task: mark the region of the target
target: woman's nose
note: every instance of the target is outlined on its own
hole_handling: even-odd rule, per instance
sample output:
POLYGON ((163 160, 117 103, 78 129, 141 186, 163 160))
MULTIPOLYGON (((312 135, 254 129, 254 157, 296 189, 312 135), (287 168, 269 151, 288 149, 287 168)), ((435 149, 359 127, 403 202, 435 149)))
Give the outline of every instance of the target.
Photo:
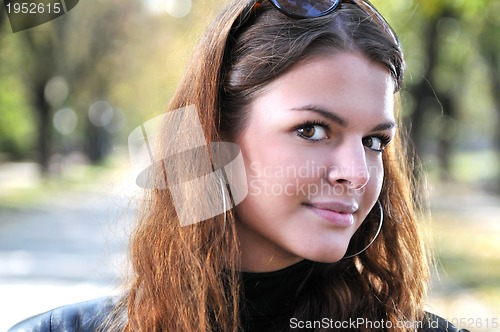
POLYGON ((333 161, 328 170, 328 181, 333 185, 345 185, 350 189, 357 190, 362 189, 370 181, 370 174, 366 159, 366 154, 365 147, 360 143, 355 145, 353 144, 346 145, 335 152, 332 158, 333 161))

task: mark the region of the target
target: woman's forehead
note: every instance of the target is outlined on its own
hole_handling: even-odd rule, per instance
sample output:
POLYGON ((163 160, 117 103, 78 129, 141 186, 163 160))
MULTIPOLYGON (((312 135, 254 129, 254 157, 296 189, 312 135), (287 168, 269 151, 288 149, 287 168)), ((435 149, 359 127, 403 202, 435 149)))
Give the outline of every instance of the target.
POLYGON ((263 101, 269 106, 278 105, 285 105, 291 108, 298 108, 311 105, 323 108, 332 108, 338 111, 357 109, 367 110, 388 118, 393 118, 394 88, 394 82, 388 71, 382 66, 356 53, 338 53, 333 55, 323 56, 317 56, 300 62, 293 66, 289 70, 269 84, 261 95, 256 98, 254 102, 263 101))

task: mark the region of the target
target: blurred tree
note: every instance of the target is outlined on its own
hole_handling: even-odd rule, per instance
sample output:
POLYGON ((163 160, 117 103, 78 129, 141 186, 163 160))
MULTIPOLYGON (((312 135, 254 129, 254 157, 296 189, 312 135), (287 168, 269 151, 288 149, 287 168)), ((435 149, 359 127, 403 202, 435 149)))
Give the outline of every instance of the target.
POLYGON ((5 6, 0 6, 0 28, 2 27, 4 22, 6 18, 6 14, 4 14, 5 10, 5 6))
MULTIPOLYGON (((101 1, 98 7, 93 4, 86 4, 82 6, 83 13, 78 13, 71 17, 72 29, 66 31, 64 38, 67 49, 65 56, 65 70, 73 95, 73 104, 78 109, 84 111, 85 125, 85 139, 84 150, 92 163, 100 162, 110 151, 111 143, 111 134, 106 128, 107 123, 103 120, 90 117, 90 108, 95 100, 107 100, 110 96, 110 90, 125 65, 120 59, 123 58, 123 48, 129 38, 128 33, 131 16, 143 17, 144 12, 139 2, 131 0, 115 0, 105 2, 101 1), (81 45, 83 39, 86 43, 81 45)), ((112 117, 112 113, 97 114, 97 117, 112 117)))
POLYGON ((486 12, 486 19, 479 23, 479 41, 482 54, 489 69, 488 72, 488 76, 491 86, 491 91, 493 98, 494 107, 496 111, 496 119, 494 143, 496 150, 498 176, 494 189, 498 192, 500 192, 500 128, 500 101, 500 19, 497 14, 500 10, 500 1, 491 1, 488 12, 486 12))
MULTIPOLYGON (((26 65, 22 71, 31 106, 37 119, 37 144, 38 160, 43 175, 48 173, 49 160, 53 146, 53 113, 60 107, 69 102, 79 108, 85 119, 89 119, 86 115, 90 102, 94 99, 107 98, 108 89, 114 70, 119 70, 113 64, 113 54, 118 51, 117 46, 126 37, 123 28, 129 14, 138 12, 138 7, 131 1, 116 0, 89 4, 83 2, 74 10, 54 21, 16 34, 23 42, 23 61, 26 65), (69 91, 59 99, 60 86, 55 88, 55 97, 48 91, 49 83, 56 77, 62 77, 69 91)), ((104 129, 87 120, 86 124, 88 135, 84 136, 88 139, 86 152, 92 162, 98 162, 106 155, 110 137, 104 129)))
MULTIPOLYGON (((389 0, 376 3, 394 24, 402 40, 409 68, 406 81, 406 119, 411 131, 411 136, 420 156, 436 156, 442 180, 462 180, 451 178, 461 166, 453 163, 455 151, 462 152, 464 148, 487 149, 487 140, 491 139, 493 130, 499 137, 498 130, 494 130, 490 120, 492 115, 489 99, 498 97, 498 87, 494 88, 494 79, 498 77, 498 59, 500 40, 497 14, 500 9, 500 0, 486 0, 468 1, 444 0, 436 1, 418 0, 406 1, 389 0), (490 83, 491 91, 480 86, 490 83), (485 54, 485 49, 489 51, 489 60, 485 54), (485 77, 490 77, 489 83, 485 77)), ((500 170, 500 163, 495 167, 500 170)))
POLYGON ((3 4, 0 7, 0 161, 7 159, 21 159, 29 153, 32 142, 29 138, 29 133, 32 132, 32 127, 30 122, 24 121, 30 115, 28 106, 23 97, 22 92, 22 82, 16 73, 21 64, 20 58, 21 53, 17 46, 17 41, 12 36, 3 4))
MULTIPOLYGON (((450 181, 451 168, 452 144, 455 136, 451 127, 458 113, 455 101, 455 92, 452 84, 438 84, 440 67, 448 60, 441 61, 447 31, 440 28, 444 20, 456 20, 455 8, 446 1, 433 2, 417 0, 416 4, 420 9, 421 21, 419 34, 421 41, 424 69, 420 77, 415 80, 409 89, 416 103, 415 108, 408 118, 411 129, 411 137, 416 146, 418 154, 422 156, 427 144, 424 139, 428 135, 428 131, 424 128, 426 116, 431 112, 440 112, 441 131, 437 135, 437 155, 439 162, 442 180, 450 181)), ((456 77, 460 80, 461 70, 455 70, 456 77)))
MULTIPOLYGON (((40 165, 42 174, 48 173, 50 149, 52 137, 52 110, 45 97, 45 87, 54 74, 58 71, 58 63, 56 53, 58 46, 56 45, 57 41, 53 33, 36 34, 31 30, 19 33, 23 35, 26 47, 26 53, 35 58, 28 62, 30 65, 27 70, 25 79, 25 83, 30 94, 29 97, 30 103, 37 119, 37 127, 38 161, 40 165)), ((56 27, 61 25, 51 25, 56 27)))
MULTIPOLYGON (((121 134, 126 136, 128 130, 155 115, 163 111, 183 69, 190 56, 191 50, 200 32, 222 1, 208 3, 196 1, 190 14, 182 18, 173 18, 163 9, 146 10, 145 2, 134 0, 92 0, 79 3, 77 7, 59 19, 27 31, 13 34, 17 43, 12 43, 8 49, 0 49, 0 53, 17 52, 22 56, 21 65, 15 68, 16 77, 22 77, 37 124, 37 151, 42 171, 47 172, 49 158, 62 143, 67 147, 83 148, 86 154, 92 162, 99 162, 110 150, 112 137, 122 128, 121 134), (64 134, 54 133, 53 122, 61 118, 58 111, 68 107, 76 111, 78 123, 74 133, 64 134), (57 96, 65 85, 68 91, 62 99, 57 96), (129 128, 119 127, 128 122, 129 128), (110 107, 97 107, 106 104, 110 107)), ((16 94, 19 101, 23 99, 21 92, 16 94)), ((20 110, 11 110, 10 115, 20 110)), ((12 34, 9 30, 9 40, 12 34)))

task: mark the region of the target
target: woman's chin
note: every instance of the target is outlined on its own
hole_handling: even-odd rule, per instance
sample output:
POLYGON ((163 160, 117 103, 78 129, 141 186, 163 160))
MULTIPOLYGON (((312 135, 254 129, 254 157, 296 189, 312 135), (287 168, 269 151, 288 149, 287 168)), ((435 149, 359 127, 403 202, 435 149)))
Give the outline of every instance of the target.
POLYGON ((348 247, 343 247, 341 248, 333 248, 330 250, 326 250, 322 249, 317 251, 304 253, 302 257, 308 260, 321 263, 334 263, 340 261, 344 257, 348 247))

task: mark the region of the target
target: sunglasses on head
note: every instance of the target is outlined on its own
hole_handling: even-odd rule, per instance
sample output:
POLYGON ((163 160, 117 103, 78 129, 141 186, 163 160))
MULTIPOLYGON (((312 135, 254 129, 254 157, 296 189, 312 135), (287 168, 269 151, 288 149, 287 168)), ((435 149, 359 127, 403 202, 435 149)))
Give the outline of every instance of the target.
MULTIPOLYGON (((270 3, 278 10, 286 16, 296 19, 315 18, 327 15, 331 13, 341 5, 341 3, 347 3, 356 5, 362 9, 370 18, 375 20, 380 27, 389 34, 396 44, 399 45, 399 41, 394 31, 389 24, 368 0, 269 0, 270 3)), ((242 12, 235 22, 236 29, 245 23, 249 18, 265 0, 252 0, 242 12)))

